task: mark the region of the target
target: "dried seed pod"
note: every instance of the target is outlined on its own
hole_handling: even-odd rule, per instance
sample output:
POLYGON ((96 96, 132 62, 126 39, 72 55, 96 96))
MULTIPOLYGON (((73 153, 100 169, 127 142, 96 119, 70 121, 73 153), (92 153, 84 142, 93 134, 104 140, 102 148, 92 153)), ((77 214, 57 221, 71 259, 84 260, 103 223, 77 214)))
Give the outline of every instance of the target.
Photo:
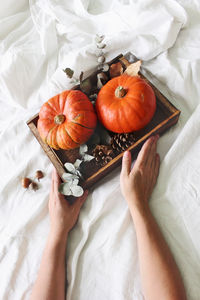
POLYGON ((38 184, 34 182, 31 182, 29 186, 30 189, 36 191, 38 188, 38 184))
POLYGON ((37 178, 38 182, 42 177, 43 179, 44 175, 42 171, 41 170, 37 170, 36 173, 35 178, 37 178))
POLYGON ((97 60, 99 64, 100 63, 104 63, 105 61, 105 56, 101 55, 103 56, 99 56, 97 60))
POLYGON ((98 49, 102 49, 106 47, 106 44, 104 43, 98 43, 97 46, 98 49))
POLYGON ((109 65, 106 63, 102 65, 102 70, 103 72, 107 72, 109 69, 109 65))
POLYGON ((95 42, 97 43, 101 43, 105 37, 104 35, 98 35, 98 33, 95 37, 95 42))
POLYGON ((102 56, 104 54, 103 50, 99 49, 96 49, 95 51, 95 55, 98 57, 102 56))
POLYGON ((31 184, 31 180, 29 178, 25 177, 23 179, 22 177, 21 183, 22 187, 27 189, 30 185, 31 184))

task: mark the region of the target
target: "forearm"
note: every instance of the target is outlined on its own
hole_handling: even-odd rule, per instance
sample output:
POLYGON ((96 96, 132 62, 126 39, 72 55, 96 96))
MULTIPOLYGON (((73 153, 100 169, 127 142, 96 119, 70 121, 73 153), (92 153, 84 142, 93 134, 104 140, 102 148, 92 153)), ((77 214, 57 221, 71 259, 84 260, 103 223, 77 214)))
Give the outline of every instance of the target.
POLYGON ((148 300, 158 300, 162 299, 167 300, 185 300, 186 298, 185 291, 179 270, 178 269, 174 259, 170 251, 153 216, 148 207, 145 211, 137 208, 136 209, 132 208, 131 213, 133 220, 135 226, 138 244, 139 257, 141 274, 144 291, 145 299, 148 300))
POLYGON ((66 274, 65 269, 65 261, 67 237, 67 235, 61 236, 56 235, 50 232, 43 254, 41 263, 37 279, 33 288, 30 300, 53 300, 58 299, 60 300, 65 299, 65 278, 66 274))

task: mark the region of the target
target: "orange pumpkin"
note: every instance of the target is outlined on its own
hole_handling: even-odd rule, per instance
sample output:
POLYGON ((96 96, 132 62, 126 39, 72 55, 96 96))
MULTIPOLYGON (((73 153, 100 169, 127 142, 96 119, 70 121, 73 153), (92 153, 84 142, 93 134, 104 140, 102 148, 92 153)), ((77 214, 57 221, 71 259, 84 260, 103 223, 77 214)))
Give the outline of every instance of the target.
POLYGON ((98 95, 96 103, 96 109, 99 119, 104 126, 109 130, 118 133, 126 133, 139 130, 149 123, 153 116, 155 112, 156 106, 156 100, 154 92, 150 85, 144 80, 138 76, 121 75, 112 79, 105 84, 101 89, 98 95))
POLYGON ((43 105, 39 113, 39 119, 37 124, 37 128, 42 139, 50 146, 55 149, 72 149, 78 147, 89 139, 93 132, 96 126, 97 118, 92 104, 89 100, 87 96, 82 92, 77 90, 67 90, 53 97, 45 103, 43 105))

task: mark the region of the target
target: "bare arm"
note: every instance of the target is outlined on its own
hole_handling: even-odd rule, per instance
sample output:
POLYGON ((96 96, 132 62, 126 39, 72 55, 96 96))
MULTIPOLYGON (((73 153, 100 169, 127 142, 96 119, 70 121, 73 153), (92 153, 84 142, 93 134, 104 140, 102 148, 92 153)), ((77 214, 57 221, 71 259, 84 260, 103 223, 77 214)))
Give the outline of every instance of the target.
POLYGON ((137 237, 141 275, 144 294, 146 300, 186 300, 186 296, 184 287, 181 276, 174 259, 167 244, 164 239, 160 230, 149 208, 148 202, 156 182, 159 170, 159 156, 156 152, 156 146, 158 137, 152 137, 144 144, 140 152, 133 168, 131 170, 131 156, 129 152, 124 152, 121 175, 121 186, 122 192, 128 204, 135 227, 137 237))
POLYGON ((87 196, 87 192, 85 192, 83 196, 77 199, 73 205, 69 205, 64 196, 58 193, 58 187, 60 183, 60 179, 58 175, 54 169, 52 176, 52 184, 49 202, 49 209, 51 226, 46 245, 44 250, 40 267, 37 279, 33 288, 30 300, 54 300, 56 299, 63 300, 66 298, 65 291, 65 280, 66 276, 65 267, 65 263, 66 247, 68 234, 76 222, 81 208, 87 196))

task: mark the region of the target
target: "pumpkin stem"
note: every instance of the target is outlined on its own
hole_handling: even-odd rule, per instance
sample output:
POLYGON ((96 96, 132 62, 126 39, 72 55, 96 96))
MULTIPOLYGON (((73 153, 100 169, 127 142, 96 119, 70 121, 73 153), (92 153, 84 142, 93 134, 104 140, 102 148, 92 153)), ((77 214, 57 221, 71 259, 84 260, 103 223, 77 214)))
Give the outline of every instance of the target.
POLYGON ((126 95, 127 91, 121 86, 118 86, 115 91, 115 96, 118 98, 122 98, 126 95))
POLYGON ((63 123, 64 122, 66 118, 65 119, 65 115, 61 114, 60 115, 56 115, 54 118, 55 125, 56 124, 58 124, 59 125, 63 123))

